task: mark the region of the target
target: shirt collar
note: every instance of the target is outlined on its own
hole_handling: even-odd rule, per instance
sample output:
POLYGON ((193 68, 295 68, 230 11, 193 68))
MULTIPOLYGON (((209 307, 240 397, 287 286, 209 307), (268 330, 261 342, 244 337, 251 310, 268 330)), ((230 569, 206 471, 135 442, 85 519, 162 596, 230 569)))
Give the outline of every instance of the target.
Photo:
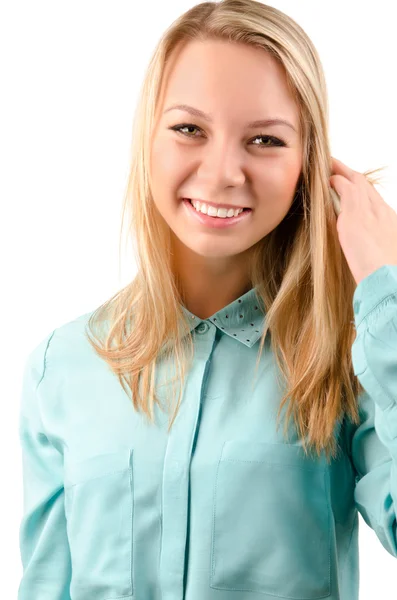
POLYGON ((256 294, 256 288, 251 288, 250 290, 233 301, 211 316, 206 319, 202 319, 190 312, 187 308, 182 305, 183 311, 189 322, 190 328, 190 332, 204 322, 210 322, 226 334, 247 346, 252 347, 262 335, 265 323, 265 309, 261 298, 256 294))

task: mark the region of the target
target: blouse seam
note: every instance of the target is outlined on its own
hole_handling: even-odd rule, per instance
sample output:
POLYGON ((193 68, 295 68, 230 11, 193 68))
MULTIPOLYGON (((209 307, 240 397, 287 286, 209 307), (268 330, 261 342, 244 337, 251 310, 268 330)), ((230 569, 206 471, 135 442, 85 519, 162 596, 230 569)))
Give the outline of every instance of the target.
POLYGON ((43 371, 39 381, 38 382, 36 386, 36 391, 35 389, 36 393, 40 385, 44 378, 47 365, 47 352, 51 341, 55 333, 56 329, 54 329, 47 341, 47 342, 43 357, 43 371))

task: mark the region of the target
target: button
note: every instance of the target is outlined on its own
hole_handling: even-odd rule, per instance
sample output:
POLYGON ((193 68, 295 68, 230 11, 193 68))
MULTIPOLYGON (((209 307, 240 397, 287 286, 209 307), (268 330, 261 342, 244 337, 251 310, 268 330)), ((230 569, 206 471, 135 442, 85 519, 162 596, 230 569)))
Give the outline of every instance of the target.
POLYGON ((207 332, 209 328, 209 324, 205 322, 203 322, 198 325, 197 330, 198 333, 205 333, 207 332))

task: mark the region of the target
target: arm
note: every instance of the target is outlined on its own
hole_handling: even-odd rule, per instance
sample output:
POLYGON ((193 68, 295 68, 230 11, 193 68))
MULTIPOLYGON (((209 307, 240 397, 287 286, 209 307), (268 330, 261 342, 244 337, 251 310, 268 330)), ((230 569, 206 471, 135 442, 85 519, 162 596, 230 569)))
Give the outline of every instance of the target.
POLYGON ((357 335, 352 348, 352 356, 354 371, 365 390, 359 398, 359 406, 361 423, 353 432, 351 438, 351 458, 356 474, 356 482, 354 496, 356 505, 366 523, 373 529, 384 547, 392 556, 397 557, 397 351, 397 266, 385 265, 360 282, 354 294, 354 307, 357 335))
POLYGON ((63 455, 51 442, 48 438, 41 419, 41 382, 45 374, 47 348, 54 332, 52 332, 29 355, 24 368, 20 409, 19 434, 22 453, 23 493, 23 514, 19 531, 20 550, 23 572, 18 591, 18 600, 70 600, 69 587, 71 576, 71 563, 66 528, 64 507, 63 472, 63 455))

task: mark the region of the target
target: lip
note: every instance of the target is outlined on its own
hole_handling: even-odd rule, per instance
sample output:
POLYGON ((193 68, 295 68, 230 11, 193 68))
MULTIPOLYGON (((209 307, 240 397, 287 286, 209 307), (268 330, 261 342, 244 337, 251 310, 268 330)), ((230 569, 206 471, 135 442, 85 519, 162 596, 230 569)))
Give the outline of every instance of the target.
POLYGON ((242 212, 236 217, 224 218, 208 216, 209 215, 196 211, 192 205, 189 199, 183 198, 182 201, 187 210, 189 215, 196 218, 197 221, 203 225, 213 228, 217 229, 221 229, 225 228, 232 227, 243 221, 248 218, 253 211, 250 209, 242 212))

